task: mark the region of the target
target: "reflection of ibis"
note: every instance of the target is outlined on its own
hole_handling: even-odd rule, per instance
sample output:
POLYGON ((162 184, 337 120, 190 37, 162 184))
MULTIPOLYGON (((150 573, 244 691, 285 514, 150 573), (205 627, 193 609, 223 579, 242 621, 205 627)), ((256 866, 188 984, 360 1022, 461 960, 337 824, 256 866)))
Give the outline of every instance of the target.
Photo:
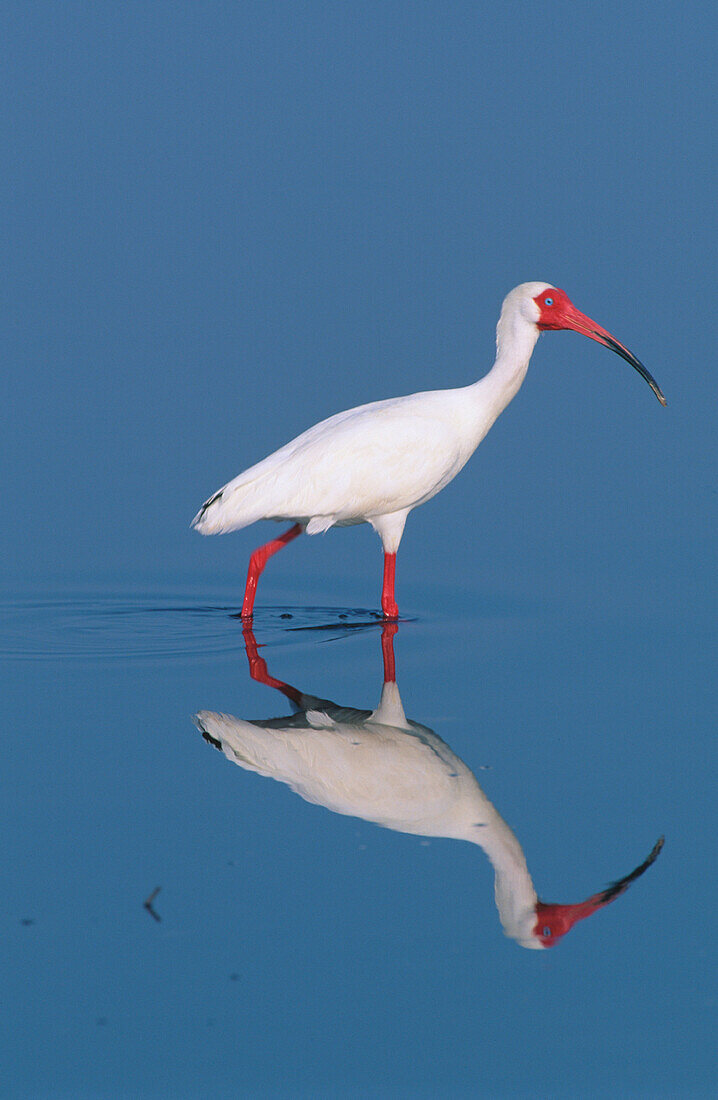
POLYGON ((361 406, 325 419, 229 482, 205 502, 192 523, 201 534, 217 534, 237 530, 264 518, 293 523, 281 536, 256 549, 251 556, 241 616, 251 620, 258 579, 269 557, 302 532, 316 534, 334 527, 369 522, 381 537, 384 553, 382 608, 387 619, 399 616, 394 593, 395 559, 409 511, 432 498, 457 475, 523 382, 536 341, 543 330, 573 329, 617 352, 645 378, 663 405, 666 401, 654 380, 637 358, 600 326, 576 309, 563 291, 544 283, 532 282, 518 286, 505 298, 497 328, 497 356, 493 367, 485 377, 466 387, 420 393, 361 406))
POLYGON ((373 711, 357 710, 304 694, 269 675, 250 629, 244 631, 252 677, 284 693, 298 709, 293 716, 250 722, 224 714, 201 710, 194 719, 204 738, 240 767, 281 781, 307 801, 405 833, 465 840, 481 846, 491 862, 495 873, 495 898, 504 932, 525 947, 550 947, 577 922, 613 900, 650 866, 664 843, 659 840, 646 860, 629 875, 578 905, 546 904, 538 900, 519 841, 480 788, 473 773, 432 730, 406 718, 395 679, 392 635, 398 625, 385 623, 383 636, 384 682, 378 707, 373 711))

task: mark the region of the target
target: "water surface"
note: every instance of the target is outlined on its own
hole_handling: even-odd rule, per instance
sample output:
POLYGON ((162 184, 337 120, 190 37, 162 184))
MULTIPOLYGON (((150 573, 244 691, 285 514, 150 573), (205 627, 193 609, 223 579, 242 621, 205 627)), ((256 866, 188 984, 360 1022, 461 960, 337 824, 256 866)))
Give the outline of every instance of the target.
POLYGON ((650 625, 650 663, 645 618, 598 616, 578 623, 539 606, 494 603, 483 612, 408 616, 388 638, 372 609, 273 604, 271 583, 248 634, 230 594, 91 588, 6 596, 3 689, 7 720, 2 815, 8 865, 2 906, 8 947, 3 1063, 13 1066, 2 1095, 344 1096, 531 1095, 536 1073, 554 1095, 709 1095, 715 998, 709 975, 714 880, 704 872, 713 794, 708 783, 710 686, 695 674, 702 650, 677 652, 674 626, 657 616, 650 625), (662 834, 666 848, 640 878, 545 950, 533 903, 582 903, 639 866, 662 834))

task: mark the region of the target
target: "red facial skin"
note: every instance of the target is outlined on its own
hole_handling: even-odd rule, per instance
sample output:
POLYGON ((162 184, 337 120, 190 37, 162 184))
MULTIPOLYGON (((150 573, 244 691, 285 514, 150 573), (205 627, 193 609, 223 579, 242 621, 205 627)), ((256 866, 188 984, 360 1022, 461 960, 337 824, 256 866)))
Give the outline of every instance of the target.
POLYGON ((554 946, 573 926, 577 921, 586 918, 609 902, 600 900, 602 896, 598 895, 582 903, 571 905, 548 904, 539 901, 536 906, 537 920, 532 934, 546 947, 554 946))
POLYGON ((655 861, 664 845, 664 838, 660 837, 645 860, 629 874, 597 894, 578 904, 549 904, 538 901, 536 905, 536 913, 537 919, 533 929, 533 935, 546 947, 554 946, 574 925, 578 921, 587 917, 609 904, 626 891, 631 883, 641 876, 655 861))
POLYGON ((633 366, 635 358, 631 352, 621 344, 606 330, 576 308, 562 289, 550 288, 534 299, 540 310, 538 326, 541 331, 572 329, 602 344, 625 354, 633 366))
POLYGON ((541 331, 560 330, 571 326, 568 320, 570 313, 574 308, 569 298, 563 290, 556 288, 549 288, 533 299, 541 311, 538 326, 541 331))
POLYGON ((632 365, 650 385, 660 402, 665 406, 667 402, 658 385, 648 371, 632 352, 619 342, 605 329, 575 307, 563 290, 551 287, 544 291, 533 299, 539 310, 539 318, 537 325, 540 331, 571 329, 584 335, 611 349, 632 365))

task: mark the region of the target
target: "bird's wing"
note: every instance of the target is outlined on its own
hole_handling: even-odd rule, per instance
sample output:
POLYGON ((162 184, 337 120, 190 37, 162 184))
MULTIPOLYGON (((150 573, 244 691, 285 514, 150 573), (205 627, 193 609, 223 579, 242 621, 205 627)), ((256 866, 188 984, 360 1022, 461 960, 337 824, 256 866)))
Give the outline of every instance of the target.
POLYGON ((213 502, 219 529, 242 526, 261 518, 306 518, 326 516, 336 523, 411 507, 433 496, 458 472, 465 460, 449 411, 445 411, 432 393, 359 407, 320 423, 227 484, 213 502))
POLYGON ((346 815, 355 816, 406 832, 433 835, 455 835, 456 799, 470 801, 470 813, 474 810, 476 783, 465 765, 451 754, 448 762, 438 755, 426 736, 416 736, 410 729, 400 730, 371 722, 345 724, 314 713, 303 731, 249 722, 228 715, 203 711, 195 716, 195 723, 209 741, 224 752, 227 759, 241 767, 287 784, 292 790, 307 801, 346 815), (464 772, 471 781, 465 792, 462 780, 464 772))

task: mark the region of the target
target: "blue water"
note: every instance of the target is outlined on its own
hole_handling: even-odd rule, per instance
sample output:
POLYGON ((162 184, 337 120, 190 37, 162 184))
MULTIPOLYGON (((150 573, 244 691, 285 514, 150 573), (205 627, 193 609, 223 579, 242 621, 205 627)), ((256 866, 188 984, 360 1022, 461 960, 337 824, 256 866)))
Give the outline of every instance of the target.
MULTIPOLYGON (((6 869, 2 905, 6 944, 3 1096, 528 1096, 540 1091, 554 1096, 711 1095, 716 1001, 711 975, 716 880, 707 870, 715 811, 708 766, 712 755, 711 690, 699 636, 686 646, 662 616, 570 619, 547 607, 487 602, 485 609, 406 616, 393 639, 397 687, 407 724, 399 738, 474 780, 517 840, 541 900, 578 903, 638 866, 661 834, 666 848, 640 879, 548 950, 526 950, 501 928, 491 864, 479 846, 442 836, 447 808, 434 806, 434 835, 426 836, 421 782, 404 791, 401 811, 420 821, 415 835, 311 803, 268 773, 274 765, 262 747, 264 776, 250 773, 245 748, 235 756, 197 728, 197 713, 219 715, 240 730, 243 718, 284 728, 298 705, 300 726, 284 738, 322 734, 324 748, 303 752, 303 783, 318 779, 348 719, 363 738, 383 687, 382 630, 373 610, 281 604, 269 576, 254 622, 254 673, 232 591, 72 590, 7 597, 2 690, 6 720, 2 817, 6 869)), ((387 756, 376 774, 376 816, 386 815, 387 756)), ((340 802, 354 781, 351 761, 341 780, 340 802)))
POLYGON ((0 5, 3 305, 0 458, 0 696, 5 716, 0 789, 2 963, 0 1098, 148 1098, 711 1097, 715 1094, 716 572, 714 4, 565 0, 528 4, 380 2, 6 2, 0 5), (522 280, 552 281, 645 363, 669 401, 664 409, 628 363, 574 332, 541 335, 523 386, 454 483, 409 517, 397 562, 398 633, 387 640, 378 621, 381 545, 367 526, 299 539, 270 562, 259 588, 253 642, 237 618, 250 549, 277 532, 267 524, 224 538, 201 539, 188 525, 209 493, 319 420, 367 401, 472 382, 490 369, 501 299, 522 280), (661 836, 666 844, 642 875, 548 949, 521 946, 552 923, 534 902, 581 904, 640 867, 661 836))

